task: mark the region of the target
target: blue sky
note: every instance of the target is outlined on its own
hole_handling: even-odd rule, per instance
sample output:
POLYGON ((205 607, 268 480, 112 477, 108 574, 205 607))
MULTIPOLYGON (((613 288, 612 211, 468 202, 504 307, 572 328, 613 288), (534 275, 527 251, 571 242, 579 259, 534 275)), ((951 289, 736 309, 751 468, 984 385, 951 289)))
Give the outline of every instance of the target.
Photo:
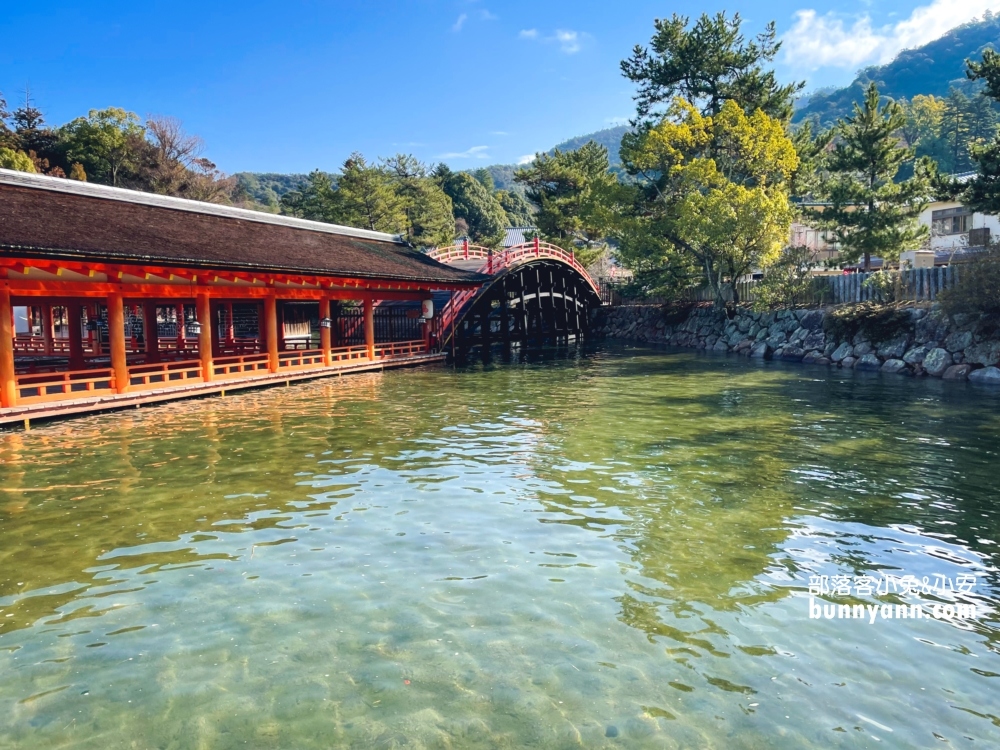
MULTIPOLYGON (((206 142, 205 154, 227 172, 335 170, 352 150, 373 158, 407 151, 428 162, 445 161, 459 170, 494 163, 512 163, 567 138, 610 126, 633 115, 632 87, 619 73, 618 63, 635 44, 649 41, 654 17, 718 11, 725 5, 620 0, 616 2, 579 0, 432 0, 353 2, 286 0, 282 2, 74 2, 16 3, 4 0, 0 21, 0 89, 11 104, 22 98, 26 85, 50 122, 60 124, 93 108, 120 106, 138 113, 174 115, 206 142)), ((890 59, 899 49, 924 43, 991 7, 988 0, 938 0, 835 3, 828 0, 755 0, 726 8, 742 13, 752 31, 775 19, 786 46, 777 68, 783 79, 807 79, 811 87, 849 82, 860 66, 890 59)))

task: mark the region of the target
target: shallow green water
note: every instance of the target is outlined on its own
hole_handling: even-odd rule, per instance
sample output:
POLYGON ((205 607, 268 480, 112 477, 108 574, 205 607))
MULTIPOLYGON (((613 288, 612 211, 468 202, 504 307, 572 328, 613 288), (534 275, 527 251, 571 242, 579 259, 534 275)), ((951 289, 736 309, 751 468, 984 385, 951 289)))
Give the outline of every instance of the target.
MULTIPOLYGON (((593 354, 530 365, 396 371, 82 419, 0 436, 0 748, 647 747, 855 747, 1000 746, 1000 625, 998 618, 1000 395, 971 387, 634 348, 606 348, 593 354), (966 601, 979 605, 975 621, 809 619, 810 575, 976 576, 966 601)), ((827 601, 913 602, 901 594, 827 601)))

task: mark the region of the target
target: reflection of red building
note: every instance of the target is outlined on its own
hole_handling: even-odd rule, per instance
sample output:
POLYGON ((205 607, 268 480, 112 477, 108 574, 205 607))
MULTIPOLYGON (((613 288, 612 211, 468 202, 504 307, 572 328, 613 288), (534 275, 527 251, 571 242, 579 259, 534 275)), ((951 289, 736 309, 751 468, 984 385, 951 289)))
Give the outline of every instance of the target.
POLYGON ((358 369, 369 369, 436 358, 427 345, 434 323, 405 325, 406 311, 396 309, 400 323, 379 326, 379 300, 411 300, 416 307, 435 290, 469 289, 482 283, 478 275, 438 263, 391 235, 0 169, 0 422, 157 400, 358 369))

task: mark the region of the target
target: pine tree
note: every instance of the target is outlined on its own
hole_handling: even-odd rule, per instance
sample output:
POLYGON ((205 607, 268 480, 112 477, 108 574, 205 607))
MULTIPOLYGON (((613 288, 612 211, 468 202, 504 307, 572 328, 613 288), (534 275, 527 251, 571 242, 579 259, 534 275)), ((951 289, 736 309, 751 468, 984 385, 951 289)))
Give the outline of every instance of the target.
MULTIPOLYGON (((1000 136, 994 135, 989 142, 973 151, 973 159, 977 167, 978 175, 964 185, 953 184, 946 186, 946 190, 973 210, 993 214, 1000 213, 1000 136)), ((988 49, 984 51, 981 63, 969 62, 967 74, 970 79, 986 83, 984 93, 993 101, 1000 101, 1000 54, 988 49)))
POLYGON ((901 145, 899 133, 906 123, 902 107, 896 102, 881 103, 877 85, 872 82, 868 87, 863 105, 855 104, 853 115, 839 121, 836 127, 836 145, 826 164, 826 173, 820 183, 819 194, 828 204, 808 213, 812 219, 833 232, 842 249, 841 258, 849 262, 864 257, 864 271, 870 270, 873 254, 888 260, 897 259, 901 251, 919 246, 926 235, 926 228, 917 225, 917 218, 926 205, 930 188, 927 164, 919 161, 913 177, 901 182, 894 181, 900 168, 914 157, 913 149, 901 145))

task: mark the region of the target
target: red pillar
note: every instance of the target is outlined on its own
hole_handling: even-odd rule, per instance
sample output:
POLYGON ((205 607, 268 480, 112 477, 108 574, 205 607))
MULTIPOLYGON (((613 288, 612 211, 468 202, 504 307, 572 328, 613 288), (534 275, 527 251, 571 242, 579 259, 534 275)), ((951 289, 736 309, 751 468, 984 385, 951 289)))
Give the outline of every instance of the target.
POLYGON ((120 293, 111 293, 108 297, 108 325, 111 366, 114 373, 117 393, 123 393, 127 392, 130 382, 127 365, 123 298, 120 293))
POLYGON ((370 298, 364 299, 364 330, 367 349, 367 355, 369 360, 375 360, 375 343, 374 320, 374 301, 370 298))
POLYGON ((277 308, 277 301, 275 297, 270 296, 265 298, 264 304, 266 337, 269 367, 269 371, 273 373, 278 372, 279 366, 279 346, 278 331, 277 308))
POLYGON ((200 293, 197 298, 197 318, 200 324, 199 345, 199 353, 201 364, 202 377, 205 382, 209 382, 214 379, 213 362, 213 340, 211 306, 210 298, 207 293, 200 293))
POLYGON ((330 319, 331 313, 331 304, 328 298, 320 299, 319 306, 319 316, 321 321, 320 334, 320 340, 323 357, 324 365, 328 367, 332 366, 331 340, 332 338, 332 323, 330 319), (325 321, 327 325, 322 324, 325 321))
POLYGON ((17 406, 17 395, 14 353, 14 327, 12 317, 11 299, 9 290, 5 286, 0 289, 0 406, 5 407, 17 406))

